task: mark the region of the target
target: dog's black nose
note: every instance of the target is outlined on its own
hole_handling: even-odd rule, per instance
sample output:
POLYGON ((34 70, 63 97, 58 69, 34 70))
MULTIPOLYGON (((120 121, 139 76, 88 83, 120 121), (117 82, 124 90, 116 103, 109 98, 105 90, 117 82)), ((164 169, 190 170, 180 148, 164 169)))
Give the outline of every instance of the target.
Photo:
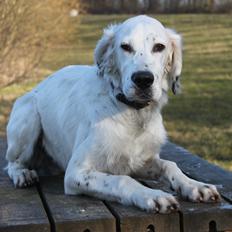
POLYGON ((153 84, 154 78, 153 74, 151 72, 145 71, 140 71, 133 73, 131 78, 133 82, 134 82, 136 86, 142 89, 145 89, 149 87, 153 84))

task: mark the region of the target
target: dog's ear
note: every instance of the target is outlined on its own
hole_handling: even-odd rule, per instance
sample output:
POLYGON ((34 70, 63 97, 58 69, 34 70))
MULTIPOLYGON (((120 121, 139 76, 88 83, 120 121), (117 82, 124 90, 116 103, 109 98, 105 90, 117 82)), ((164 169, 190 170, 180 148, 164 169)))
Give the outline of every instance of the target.
POLYGON ((104 29, 104 30, 102 38, 99 41, 95 49, 94 56, 95 64, 98 66, 100 75, 102 75, 103 76, 105 72, 108 73, 116 72, 115 57, 115 52, 114 54, 115 48, 114 44, 115 36, 116 32, 119 26, 120 25, 111 25, 104 29))
POLYGON ((182 69, 182 37, 174 31, 170 29, 166 29, 170 40, 171 45, 170 52, 168 59, 167 69, 168 71, 169 85, 173 93, 174 94, 175 94, 179 93, 181 89, 180 80, 180 76, 182 69))

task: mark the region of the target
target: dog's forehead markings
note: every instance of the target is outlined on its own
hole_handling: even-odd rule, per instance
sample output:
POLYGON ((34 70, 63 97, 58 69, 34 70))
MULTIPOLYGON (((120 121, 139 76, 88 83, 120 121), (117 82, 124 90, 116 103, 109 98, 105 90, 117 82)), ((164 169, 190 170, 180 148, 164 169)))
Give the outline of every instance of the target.
MULTIPOLYGON (((131 45, 135 47, 135 49, 141 47, 142 45, 146 46, 150 46, 149 47, 154 45, 154 43, 162 43, 166 44, 167 40, 167 39, 163 32, 159 33, 159 34, 157 33, 144 30, 133 30, 130 32, 128 32, 126 36, 122 36, 122 41, 126 43, 130 43, 131 45), (134 36, 138 34, 139 32, 139 36, 134 36)), ((139 54, 141 55, 140 52, 139 54)), ((143 55, 145 55, 144 53, 143 55)))

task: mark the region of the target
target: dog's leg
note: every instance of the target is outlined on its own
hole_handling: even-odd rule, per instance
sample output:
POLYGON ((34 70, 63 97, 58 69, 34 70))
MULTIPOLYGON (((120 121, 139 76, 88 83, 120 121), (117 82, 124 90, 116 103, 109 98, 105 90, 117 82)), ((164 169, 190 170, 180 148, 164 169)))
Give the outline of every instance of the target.
POLYGON ((170 183, 172 188, 176 191, 180 193, 183 197, 195 202, 203 201, 201 202, 217 201, 221 198, 215 186, 210 184, 202 183, 204 182, 199 182, 188 177, 182 172, 174 162, 166 160, 161 159, 157 156, 152 162, 137 173, 138 176, 153 179, 158 175, 167 179, 170 183))
POLYGON ((8 174, 16 187, 24 187, 31 184, 38 179, 37 173, 33 170, 29 170, 28 167, 30 161, 33 154, 34 145, 37 141, 39 135, 41 131, 40 118, 38 114, 34 96, 30 93, 18 99, 15 103, 12 111, 10 117, 9 122, 7 126, 7 136, 8 146, 6 156, 8 163, 7 168, 8 174))
POLYGON ((159 163, 164 176, 170 182, 173 189, 178 192, 184 197, 192 201, 196 202, 203 201, 201 202, 217 201, 221 198, 215 186, 210 184, 208 184, 194 180, 188 177, 180 170, 176 164, 176 163, 169 161, 161 159, 159 159, 159 163))
POLYGON ((163 213, 169 212, 178 208, 178 203, 174 196, 160 190, 154 190, 144 186, 128 176, 122 175, 113 175, 101 172, 97 170, 98 165, 102 165, 101 163, 105 157, 101 157, 99 153, 101 149, 97 151, 100 147, 96 145, 96 141, 90 136, 73 150, 73 154, 69 162, 66 170, 64 183, 65 189, 65 193, 73 195, 78 194, 84 194, 96 197, 105 200, 117 201, 125 204, 134 205, 142 209, 150 211, 157 211, 163 213))
POLYGON ((74 194, 84 194, 97 197, 103 200, 117 201, 123 204, 134 205, 144 210, 165 213, 178 209, 179 205, 174 196, 160 190, 154 190, 146 187, 142 185, 130 177, 121 175, 112 175, 96 171, 84 170, 68 173, 66 173, 65 178, 65 193, 73 195, 74 194))

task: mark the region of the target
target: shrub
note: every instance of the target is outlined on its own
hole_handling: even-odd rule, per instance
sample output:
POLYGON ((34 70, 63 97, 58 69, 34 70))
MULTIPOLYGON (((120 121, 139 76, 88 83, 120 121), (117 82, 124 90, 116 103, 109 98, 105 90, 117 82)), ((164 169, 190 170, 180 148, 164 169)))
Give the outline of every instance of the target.
POLYGON ((69 30, 69 11, 73 8, 79 8, 79 1, 73 0, 65 1, 67 0, 46 0, 42 1, 32 0, 28 1, 26 0, 0 0, 0 33, 1 37, 0 42, 0 86, 8 85, 15 82, 19 82, 25 78, 25 77, 35 75, 35 69, 39 63, 45 51, 49 44, 53 44, 63 39, 65 33, 60 33, 61 30, 69 30))

